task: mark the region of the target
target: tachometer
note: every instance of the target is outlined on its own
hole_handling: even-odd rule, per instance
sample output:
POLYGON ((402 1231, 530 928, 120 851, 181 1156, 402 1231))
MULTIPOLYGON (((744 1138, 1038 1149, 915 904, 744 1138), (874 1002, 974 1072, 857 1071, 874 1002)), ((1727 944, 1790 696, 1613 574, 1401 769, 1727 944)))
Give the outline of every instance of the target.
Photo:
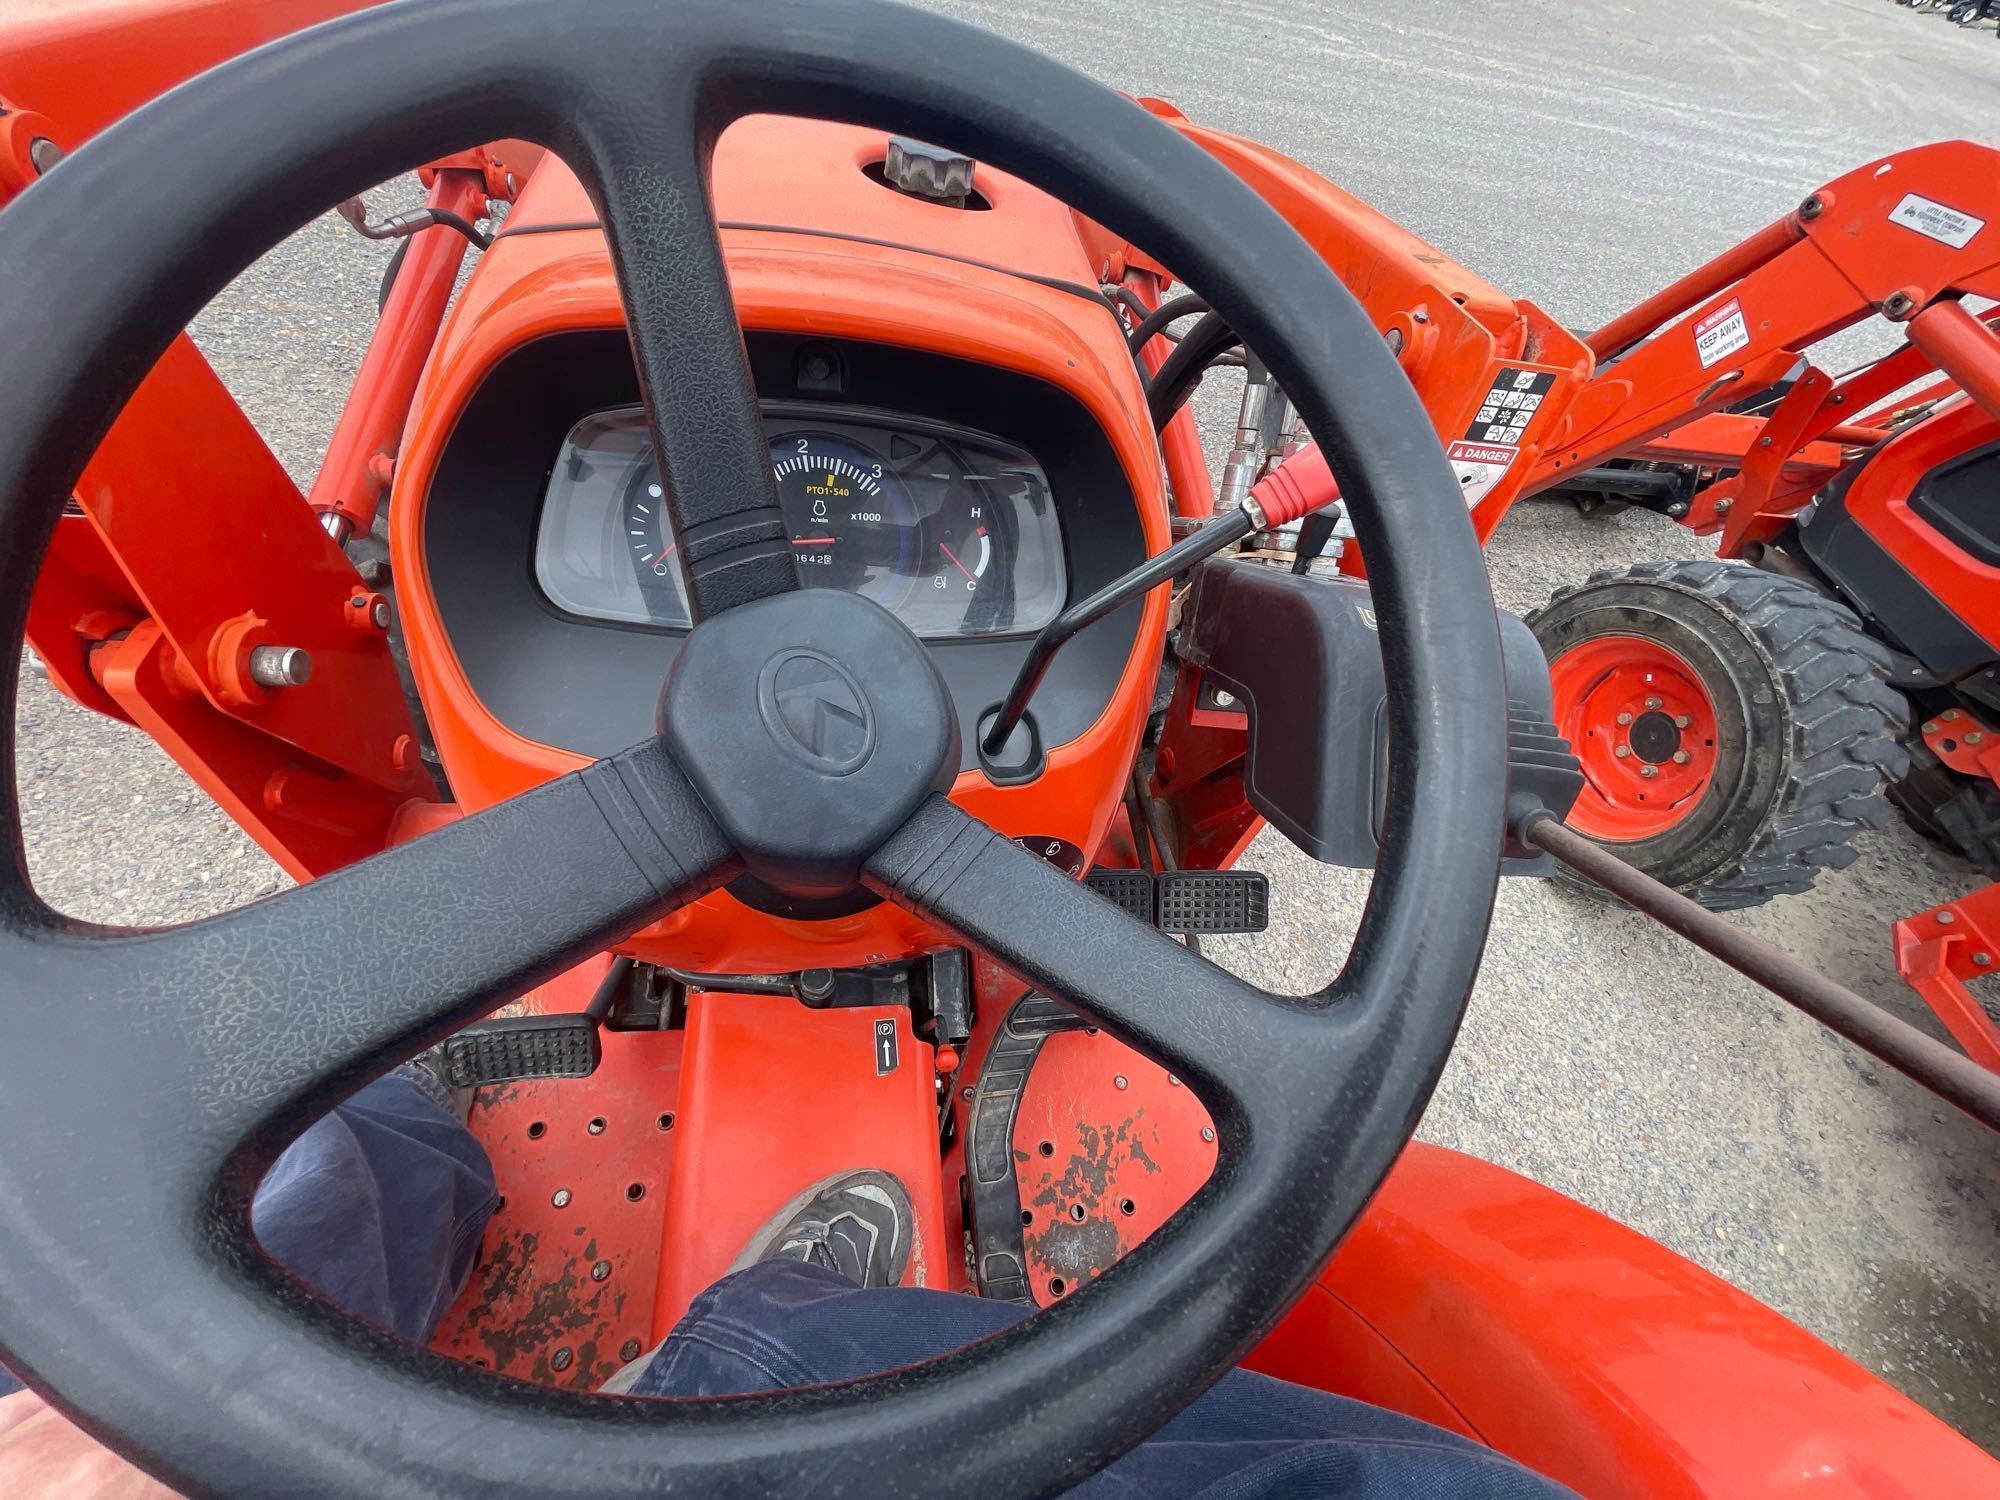
POLYGON ((802 581, 808 586, 837 587, 860 593, 893 610, 910 591, 918 531, 910 499, 900 483, 885 474, 882 459, 857 442, 828 433, 790 434, 771 443, 775 477, 802 581))

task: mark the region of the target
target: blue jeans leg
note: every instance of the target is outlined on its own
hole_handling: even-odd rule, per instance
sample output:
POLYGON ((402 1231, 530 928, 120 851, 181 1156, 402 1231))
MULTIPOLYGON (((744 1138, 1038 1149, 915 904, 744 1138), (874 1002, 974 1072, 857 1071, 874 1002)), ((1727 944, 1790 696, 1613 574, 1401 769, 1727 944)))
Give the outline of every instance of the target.
MULTIPOLYGON (((1547 1500, 1570 1492, 1478 1444, 1394 1412, 1238 1370, 1227 1376, 1138 1448, 1077 1489, 1094 1500, 1151 1500, 1174 1495, 1229 1500, 1338 1495, 1363 1500, 1416 1496, 1496 1500, 1547 1500)), ((913 1364, 1000 1330, 1024 1314, 1019 1307, 960 1295, 909 1288, 863 1291, 830 1271, 789 1261, 769 1261, 728 1277, 703 1293, 630 1387, 636 1395, 716 1395, 826 1383, 913 1364)))
POLYGON ((366 1086, 311 1127, 281 1155, 255 1193, 251 1220, 259 1241, 272 1257, 348 1311, 417 1342, 427 1342, 464 1282, 498 1197, 492 1167, 482 1146, 451 1111, 442 1085, 427 1070, 407 1065, 366 1086))

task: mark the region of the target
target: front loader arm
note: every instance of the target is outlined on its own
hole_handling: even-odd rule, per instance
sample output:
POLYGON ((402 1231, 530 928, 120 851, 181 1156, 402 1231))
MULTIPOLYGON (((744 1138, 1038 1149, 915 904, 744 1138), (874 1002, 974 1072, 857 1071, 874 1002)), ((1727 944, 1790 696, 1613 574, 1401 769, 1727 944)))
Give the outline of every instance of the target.
MULTIPOLYGON (((325 872, 381 848, 400 809, 434 795, 415 753, 415 731, 390 652, 386 613, 191 339, 183 333, 170 347, 108 434, 57 524, 30 611, 29 636, 53 683, 77 702, 142 726, 296 878, 325 872), (261 682, 251 659, 259 647, 294 647, 311 666, 307 682, 261 682)), ((361 6, 361 0, 128 0, 116 6, 81 0, 39 5, 0 24, 0 209, 100 129, 192 74, 285 33, 361 6)))
POLYGON ((2000 151, 1961 140, 1916 148, 1859 168, 1811 193, 1798 209, 1593 335, 1589 341, 1600 364, 1573 399, 1525 493, 1559 482, 1564 472, 1617 457, 1658 456, 1644 445, 1787 378, 1812 344, 1875 315, 1908 328, 1911 345, 1843 383, 1811 367, 1764 419, 1734 419, 1742 445, 1727 466, 1743 473, 1699 497, 1684 520, 1698 531, 1723 530, 1725 553, 1769 536, 1786 515, 1785 502, 1811 493, 1826 473, 1824 447, 1816 462, 1799 463, 1802 451, 1828 437, 1848 447, 1878 442, 1886 433, 1869 425, 1868 409, 1901 386, 1939 368, 1973 391, 2000 371, 2000 342, 1957 304, 1960 296, 2000 296, 2000 218, 2000 151))
MULTIPOLYGON (((1918 147, 1860 167, 1808 195, 1799 207, 1587 336, 1572 334, 1530 301, 1510 298, 1413 234, 1306 169, 1267 148, 1191 124, 1157 101, 1144 101, 1237 171, 1308 239, 1370 310, 1423 401, 1467 491, 1469 510, 1482 541, 1517 500, 1616 459, 1693 464, 1725 476, 1668 512, 1700 532, 1722 532, 1725 556, 1772 536, 1854 451, 1889 436, 1874 408, 1906 384, 1942 370, 1945 391, 1964 389, 2000 413, 2000 346, 1990 322, 1964 311, 1961 296, 2000 297, 2000 173, 2000 151, 1963 140, 1918 147), (1875 315, 1907 328, 1910 345, 1842 381, 1801 362, 1815 343, 1875 315), (1754 416, 1729 409, 1796 376, 1793 388, 1754 416)), ((1279 466, 1288 483, 1321 504, 1336 492, 1320 450, 1310 447, 1279 466)))

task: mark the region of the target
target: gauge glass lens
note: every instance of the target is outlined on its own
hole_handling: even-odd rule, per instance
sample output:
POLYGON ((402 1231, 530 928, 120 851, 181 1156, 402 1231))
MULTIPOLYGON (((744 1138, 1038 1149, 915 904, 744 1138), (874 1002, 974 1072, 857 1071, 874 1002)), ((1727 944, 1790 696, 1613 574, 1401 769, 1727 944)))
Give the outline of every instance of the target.
MULTIPOLYGON (((1060 611, 1068 590, 1059 529, 1047 476, 1027 453, 988 435, 885 413, 772 404, 764 414, 781 508, 803 584, 860 593, 894 612, 919 635, 934 638, 1009 634, 1040 629, 1060 611)), ((685 628, 689 618, 676 541, 665 522, 662 489, 643 413, 636 407, 592 414, 572 428, 553 465, 538 533, 535 576, 552 604, 577 616, 685 628)))

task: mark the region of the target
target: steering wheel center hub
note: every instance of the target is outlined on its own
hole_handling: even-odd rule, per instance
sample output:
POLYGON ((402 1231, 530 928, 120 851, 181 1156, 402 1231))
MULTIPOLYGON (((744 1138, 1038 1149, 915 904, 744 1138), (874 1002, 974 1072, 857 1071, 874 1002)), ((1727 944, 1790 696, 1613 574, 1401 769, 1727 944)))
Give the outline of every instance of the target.
POLYGON ((798 898, 838 895, 857 886, 861 865, 933 791, 947 791, 958 768, 960 738, 949 692, 928 654, 907 628, 885 609, 857 595, 827 589, 788 593, 741 606, 701 623, 676 659, 660 700, 658 726, 711 814, 738 849, 753 876, 798 898))
POLYGON ((846 669, 819 651, 790 648, 769 660, 759 678, 759 706, 765 725, 777 742, 793 751, 810 769, 822 775, 844 776, 863 767, 876 746, 875 717, 865 693, 846 669))

